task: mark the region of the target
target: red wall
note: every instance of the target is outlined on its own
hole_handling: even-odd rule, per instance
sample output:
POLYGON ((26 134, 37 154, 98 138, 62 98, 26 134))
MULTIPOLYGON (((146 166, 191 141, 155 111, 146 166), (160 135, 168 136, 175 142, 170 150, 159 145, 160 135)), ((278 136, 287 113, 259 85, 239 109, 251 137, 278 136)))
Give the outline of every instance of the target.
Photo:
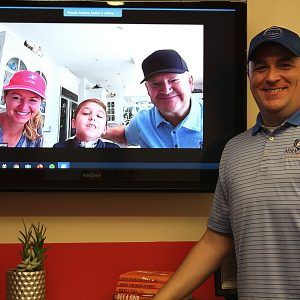
MULTIPOLYGON (((47 244, 50 248, 45 265, 46 271, 47 300, 64 300, 68 299, 77 300, 111 300, 119 274, 131 270, 137 269, 160 270, 168 270, 175 271, 195 242, 139 242, 121 243, 55 243, 47 244)), ((5 273, 7 269, 12 268, 19 263, 19 256, 20 244, 0 244, 0 299, 5 299, 5 273)), ((199 288, 193 294, 195 300, 220 300, 224 298, 214 296, 214 281, 212 276, 199 288)))

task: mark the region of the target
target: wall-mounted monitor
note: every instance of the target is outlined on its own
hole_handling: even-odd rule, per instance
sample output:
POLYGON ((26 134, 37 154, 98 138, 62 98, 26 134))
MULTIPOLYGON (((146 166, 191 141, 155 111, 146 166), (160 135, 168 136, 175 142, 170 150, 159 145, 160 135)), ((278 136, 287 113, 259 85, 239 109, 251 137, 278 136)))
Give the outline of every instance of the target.
MULTIPOLYGON (((0 98, 0 190, 77 190, 110 191, 139 190, 213 192, 217 180, 219 162, 224 145, 230 138, 246 129, 246 3, 233 1, 171 2, 126 2, 118 6, 110 6, 105 2, 65 1, 11 1, 0 5, 0 91, 8 84, 15 73, 24 70, 35 72, 44 78, 46 85, 46 98, 41 100, 39 111, 43 122, 40 132, 42 142, 35 147, 18 147, 20 141, 8 142, 10 133, 14 132, 14 125, 8 126, 3 121, 11 112, 4 92, 0 98), (128 143, 102 138, 104 142, 114 142, 118 147, 98 148, 92 143, 81 143, 79 147, 53 147, 54 145, 74 138, 77 130, 73 120, 76 109, 83 100, 92 98, 100 99, 106 106, 107 128, 127 127, 140 112, 155 111, 143 78, 142 61, 156 50, 174 49, 184 60, 193 79, 193 89, 188 112, 194 110, 193 122, 188 124, 187 117, 172 127, 175 133, 182 126, 201 131, 201 141, 187 133, 185 142, 177 142, 176 138, 149 146, 139 143, 128 143)), ((18 116, 28 114, 28 108, 18 108, 18 116)), ((140 130, 149 125, 145 120, 140 130)))

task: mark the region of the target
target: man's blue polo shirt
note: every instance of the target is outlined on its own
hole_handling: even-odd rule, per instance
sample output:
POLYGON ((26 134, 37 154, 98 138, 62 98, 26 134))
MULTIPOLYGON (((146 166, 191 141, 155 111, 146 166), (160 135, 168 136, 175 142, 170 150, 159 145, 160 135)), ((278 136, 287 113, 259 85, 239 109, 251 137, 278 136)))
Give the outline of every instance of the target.
POLYGON ((149 110, 145 110, 141 111, 133 118, 125 129, 125 135, 128 144, 139 145, 143 148, 202 148, 203 140, 203 116, 202 103, 199 101, 194 99, 191 103, 191 108, 189 113, 184 120, 175 127, 172 124, 165 120, 156 107, 153 107, 149 110))

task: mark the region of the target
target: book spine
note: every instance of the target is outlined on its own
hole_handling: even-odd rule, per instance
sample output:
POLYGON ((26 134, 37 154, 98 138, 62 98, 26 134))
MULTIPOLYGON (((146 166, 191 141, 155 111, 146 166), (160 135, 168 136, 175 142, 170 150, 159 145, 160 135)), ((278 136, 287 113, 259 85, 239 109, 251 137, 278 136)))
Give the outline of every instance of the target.
POLYGON ((147 282, 153 282, 164 283, 168 281, 170 277, 171 276, 154 276, 156 275, 151 276, 147 276, 131 275, 122 275, 122 273, 119 277, 119 280, 124 281, 130 281, 147 282))
POLYGON ((158 289, 139 288, 121 287, 116 287, 116 292, 119 293, 136 294, 141 295, 145 294, 150 295, 155 295, 158 291, 158 289))
POLYGON ((154 282, 153 283, 149 282, 144 282, 126 281, 118 281, 117 284, 117 286, 122 287, 139 288, 155 289, 159 289, 163 287, 164 283, 154 282))
POLYGON ((114 293, 113 298, 113 300, 151 300, 153 297, 149 295, 137 295, 122 293, 114 293))

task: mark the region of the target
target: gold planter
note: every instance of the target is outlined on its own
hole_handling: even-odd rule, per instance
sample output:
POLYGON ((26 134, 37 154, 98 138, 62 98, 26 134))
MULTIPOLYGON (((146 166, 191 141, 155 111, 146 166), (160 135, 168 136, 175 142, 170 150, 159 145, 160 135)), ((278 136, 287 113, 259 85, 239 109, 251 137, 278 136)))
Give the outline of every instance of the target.
POLYGON ((6 300, 46 300, 45 283, 45 270, 41 271, 25 272, 18 272, 14 270, 8 270, 6 273, 6 300))

